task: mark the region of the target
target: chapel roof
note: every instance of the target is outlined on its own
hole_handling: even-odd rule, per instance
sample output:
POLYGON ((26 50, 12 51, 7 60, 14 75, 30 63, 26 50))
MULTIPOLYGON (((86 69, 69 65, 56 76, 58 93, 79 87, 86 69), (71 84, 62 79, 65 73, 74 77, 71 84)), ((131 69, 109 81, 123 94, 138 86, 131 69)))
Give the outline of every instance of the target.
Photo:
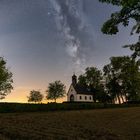
POLYGON ((77 80, 77 76, 74 74, 72 77, 72 85, 75 90, 77 94, 91 95, 93 95, 94 92, 95 94, 95 89, 94 89, 91 91, 88 87, 84 86, 82 86, 79 84, 78 84, 77 80))
POLYGON ((93 94, 95 90, 92 90, 92 91, 88 88, 85 87, 78 84, 72 86, 74 87, 74 88, 78 95, 79 94, 84 94, 89 95, 93 95, 93 94))

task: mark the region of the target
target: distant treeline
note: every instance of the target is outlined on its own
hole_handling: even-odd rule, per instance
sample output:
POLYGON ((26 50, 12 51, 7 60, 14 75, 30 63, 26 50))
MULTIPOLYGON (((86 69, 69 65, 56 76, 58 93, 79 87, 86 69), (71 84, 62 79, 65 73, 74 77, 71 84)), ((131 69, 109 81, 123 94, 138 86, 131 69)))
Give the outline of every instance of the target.
POLYGON ((111 104, 95 103, 71 103, 66 102, 62 103, 56 103, 40 104, 36 104, 20 103, 0 103, 0 113, 11 113, 18 112, 16 113, 21 112, 39 112, 56 111, 61 111, 76 110, 93 109, 99 109, 110 108, 114 108, 131 107, 140 107, 140 103, 134 104, 135 103, 119 104, 111 104))

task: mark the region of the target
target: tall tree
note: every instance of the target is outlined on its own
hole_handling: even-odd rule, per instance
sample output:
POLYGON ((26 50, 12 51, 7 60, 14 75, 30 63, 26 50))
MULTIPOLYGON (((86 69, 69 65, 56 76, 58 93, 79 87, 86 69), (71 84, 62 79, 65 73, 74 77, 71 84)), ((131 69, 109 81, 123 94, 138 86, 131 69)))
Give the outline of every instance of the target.
MULTIPOLYGON (((101 2, 112 4, 120 7, 118 12, 116 12, 112 13, 110 19, 105 22, 102 28, 102 32, 106 34, 116 34, 119 30, 119 25, 122 24, 124 26, 128 26, 131 19, 133 20, 133 25, 134 23, 131 34, 132 36, 135 33, 139 35, 140 33, 140 1, 138 0, 98 0, 101 2)), ((124 47, 128 47, 134 52, 132 56, 135 58, 135 57, 140 56, 140 38, 136 44, 132 44, 124 46, 124 47)))
POLYGON ((95 67, 88 67, 85 69, 85 73, 84 74, 79 76, 78 81, 79 84, 83 84, 90 87, 90 86, 94 88, 98 86, 99 85, 101 80, 102 80, 102 72, 95 67))
POLYGON ((106 77, 106 86, 111 95, 112 99, 116 98, 117 97, 120 104, 122 98, 122 101, 124 101, 124 96, 126 99, 127 100, 139 100, 140 90, 140 86, 139 88, 140 82, 140 76, 139 67, 139 63, 137 62, 133 59, 128 56, 125 56, 121 57, 111 57, 110 59, 111 63, 103 67, 104 74, 106 77))
POLYGON ((54 81, 53 83, 49 83, 48 90, 46 91, 47 95, 46 98, 50 100, 54 100, 56 103, 56 99, 64 97, 66 93, 66 89, 65 91, 66 88, 64 84, 60 81, 54 81))
POLYGON ((12 78, 12 74, 6 66, 6 62, 1 56, 0 58, 0 99, 4 99, 5 97, 6 96, 10 93, 13 88, 12 84, 13 82, 12 78))
POLYGON ((139 87, 140 83, 140 68, 139 70, 140 64, 138 60, 136 63, 135 59, 132 59, 130 58, 127 63, 122 70, 122 74, 123 73, 121 78, 123 79, 122 84, 123 88, 124 86, 124 91, 126 95, 127 93, 127 99, 130 100, 140 100, 140 85, 139 87))
POLYGON ((33 90, 31 91, 30 92, 30 93, 28 97, 26 98, 28 98, 28 102, 33 102, 37 103, 38 101, 38 103, 42 101, 43 97, 43 96, 40 91, 33 90))
POLYGON ((94 102, 98 101, 96 100, 101 101, 106 101, 104 100, 105 98, 105 93, 103 85, 101 81, 103 79, 102 74, 102 72, 95 67, 89 67, 85 69, 85 73, 84 74, 79 76, 78 80, 78 84, 93 91, 94 95, 93 96, 94 102))

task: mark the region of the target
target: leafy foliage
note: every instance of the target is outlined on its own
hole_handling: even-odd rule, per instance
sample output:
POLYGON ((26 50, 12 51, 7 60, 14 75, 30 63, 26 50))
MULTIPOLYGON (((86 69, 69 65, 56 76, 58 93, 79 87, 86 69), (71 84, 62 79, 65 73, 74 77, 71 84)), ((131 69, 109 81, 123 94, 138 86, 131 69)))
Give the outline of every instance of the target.
POLYGON ((30 91, 30 94, 28 98, 28 102, 36 102, 34 103, 38 102, 41 102, 43 98, 43 95, 39 92, 41 91, 37 91, 34 90, 30 91))
MULTIPOLYGON (((121 23, 124 26, 128 26, 131 19, 133 21, 134 25, 131 32, 131 35, 135 34, 134 33, 139 35, 140 34, 140 1, 138 0, 100 0, 98 1, 103 2, 115 5, 120 7, 121 8, 120 11, 111 14, 111 15, 110 19, 106 21, 103 25, 102 29, 101 29, 103 33, 108 34, 116 34, 119 30, 118 28, 121 23)), ((126 47, 133 51, 132 57, 135 58, 140 56, 140 35, 137 43, 136 44, 132 44, 124 46, 126 49, 126 47)))
POLYGON ((94 102, 98 101, 97 100, 101 102, 106 102, 108 98, 108 96, 105 91, 104 88, 104 87, 101 80, 103 79, 102 72, 95 67, 89 67, 85 69, 85 73, 84 74, 79 76, 78 80, 78 84, 87 88, 91 90, 89 91, 92 91, 94 95, 93 96, 94 102))
POLYGON ((130 19, 134 19, 135 21, 135 25, 133 27, 133 31, 135 31, 135 33, 140 33, 140 1, 138 0, 100 0, 98 1, 108 3, 121 7, 120 11, 116 12, 111 14, 111 18, 106 22, 104 24, 102 30, 103 33, 110 34, 115 34, 119 31, 118 27, 121 22, 124 26, 128 26, 129 24, 130 19))
POLYGON ((6 62, 1 56, 0 58, 0 99, 4 99, 6 95, 8 95, 11 91, 13 89, 12 85, 13 81, 12 78, 12 74, 8 69, 7 67, 6 69, 6 62))
POLYGON ((124 97, 123 99, 124 95, 126 99, 124 100, 140 100, 140 76, 139 67, 139 63, 134 60, 136 59, 133 59, 127 56, 122 56, 124 57, 111 57, 110 62, 111 60, 110 64, 107 65, 103 67, 104 74, 106 77, 106 86, 108 91, 112 98, 113 99, 118 98, 119 103, 120 103, 122 98, 123 101, 124 97), (120 98, 121 96, 121 99, 120 98))
POLYGON ((100 80, 102 80, 102 74, 100 70, 99 70, 95 67, 88 67, 85 69, 85 73, 84 74, 79 76, 78 81, 79 84, 85 85, 90 87, 90 86, 94 88, 95 88, 100 84, 100 80))
POLYGON ((51 100, 55 100, 56 103, 56 99, 64 97, 66 92, 65 87, 66 86, 62 83, 60 82, 62 81, 56 81, 52 83, 49 83, 48 89, 47 92, 46 90, 47 94, 46 98, 51 100))
POLYGON ((128 45, 125 45, 124 48, 128 48, 133 52, 132 57, 132 58, 136 59, 134 58, 140 57, 140 37, 139 40, 137 43, 128 45))

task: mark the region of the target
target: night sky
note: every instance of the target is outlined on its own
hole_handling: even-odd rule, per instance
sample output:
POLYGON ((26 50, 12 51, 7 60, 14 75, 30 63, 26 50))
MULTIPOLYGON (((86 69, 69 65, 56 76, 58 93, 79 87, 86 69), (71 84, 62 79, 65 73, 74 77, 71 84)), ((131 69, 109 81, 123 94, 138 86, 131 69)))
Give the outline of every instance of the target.
POLYGON ((39 90, 43 93, 47 89, 48 83, 52 82, 55 80, 60 80, 68 87, 71 82, 71 76, 74 72, 78 75, 83 72, 84 69, 89 66, 94 66, 100 69, 109 62, 109 57, 114 56, 125 55, 130 54, 129 50, 122 48, 122 46, 137 41, 137 37, 133 36, 130 36, 130 33, 133 21, 131 21, 130 26, 126 28, 120 27, 120 32, 116 35, 111 36, 102 34, 101 29, 102 24, 109 18, 111 12, 119 10, 118 7, 114 7, 110 5, 99 3, 98 0, 0 0, 0 56, 3 56, 7 61, 7 65, 13 74, 14 84, 14 89, 11 94, 8 95, 4 101, 17 102, 27 102, 27 96, 32 89, 39 90))

